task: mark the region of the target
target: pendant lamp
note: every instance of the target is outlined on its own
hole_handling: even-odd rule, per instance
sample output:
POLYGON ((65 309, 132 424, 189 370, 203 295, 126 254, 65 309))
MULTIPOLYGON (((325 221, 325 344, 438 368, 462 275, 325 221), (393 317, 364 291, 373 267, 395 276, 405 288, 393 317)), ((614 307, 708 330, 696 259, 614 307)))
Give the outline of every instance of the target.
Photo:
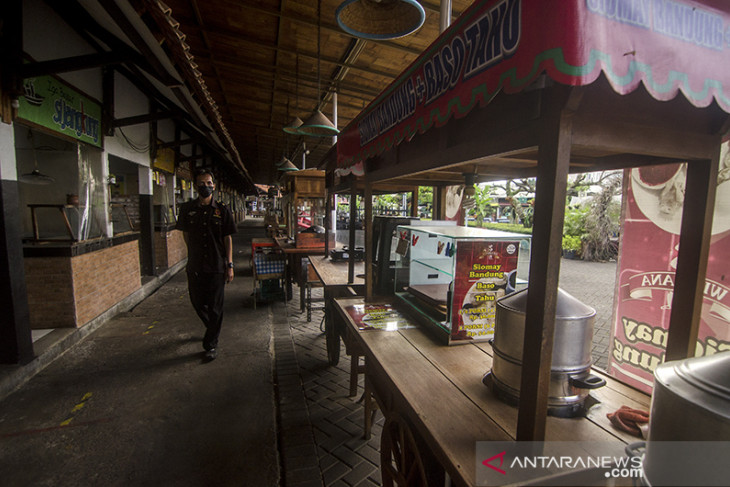
POLYGON ((34 164, 34 169, 29 173, 21 175, 18 179, 21 182, 36 185, 48 185, 54 183, 55 179, 52 177, 41 173, 38 167, 38 163, 36 155, 35 144, 33 134, 31 130, 29 130, 28 137, 30 140, 34 164))
POLYGON ((289 123, 288 125, 283 128, 283 131, 290 134, 296 135, 300 134, 299 133, 298 129, 303 125, 303 121, 296 115, 289 123))
POLYGON ((279 167, 286 165, 288 162, 288 164, 292 164, 290 160, 285 156, 283 155, 281 159, 277 164, 276 162, 276 166, 279 167))
MULTIPOLYGON (((283 131, 289 134, 298 135, 299 133, 299 128, 303 125, 303 121, 296 115, 289 123, 288 125, 283 128, 283 131)), ((296 62, 296 111, 299 107, 299 96, 298 67, 299 66, 298 59, 298 55, 297 53, 296 62)), ((289 115, 288 112, 288 101, 287 104, 287 116, 289 115)))
POLYGON ((354 36, 367 39, 378 40, 394 39, 408 35, 418 30, 423 24, 425 20, 425 9, 415 0, 345 0, 337 9, 335 13, 337 22, 344 31, 354 36))
MULTIPOLYGON (((314 112, 299 128, 297 134, 320 137, 329 137, 337 135, 339 131, 329 119, 316 107, 314 112)), ((317 96, 319 97, 321 93, 320 83, 321 77, 321 55, 320 51, 321 47, 321 0, 318 1, 317 15, 318 19, 317 26, 318 31, 317 44, 317 50, 318 54, 317 61, 318 82, 317 89, 318 87, 317 96)))
POLYGON ((286 163, 285 163, 277 169, 279 170, 277 171, 287 172, 291 172, 300 170, 291 162, 287 158, 286 163))

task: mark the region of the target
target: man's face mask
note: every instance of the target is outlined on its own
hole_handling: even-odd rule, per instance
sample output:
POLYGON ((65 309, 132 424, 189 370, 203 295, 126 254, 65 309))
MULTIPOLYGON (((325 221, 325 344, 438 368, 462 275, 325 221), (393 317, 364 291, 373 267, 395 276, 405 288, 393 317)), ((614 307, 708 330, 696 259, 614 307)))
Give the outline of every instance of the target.
POLYGON ((209 186, 203 183, 204 184, 199 184, 197 187, 197 191, 200 196, 204 198, 206 198, 212 194, 214 190, 214 186, 209 186))

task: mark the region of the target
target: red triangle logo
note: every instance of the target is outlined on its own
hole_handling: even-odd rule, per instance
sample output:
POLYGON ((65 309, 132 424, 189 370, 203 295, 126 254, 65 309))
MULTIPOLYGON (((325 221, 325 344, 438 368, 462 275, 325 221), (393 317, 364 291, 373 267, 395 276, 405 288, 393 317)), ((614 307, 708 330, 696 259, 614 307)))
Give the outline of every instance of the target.
POLYGON ((504 451, 487 459, 482 462, 482 464, 506 476, 506 472, 500 468, 504 462, 504 457, 507 451, 504 451), (496 459, 499 458, 499 468, 489 463, 496 459))

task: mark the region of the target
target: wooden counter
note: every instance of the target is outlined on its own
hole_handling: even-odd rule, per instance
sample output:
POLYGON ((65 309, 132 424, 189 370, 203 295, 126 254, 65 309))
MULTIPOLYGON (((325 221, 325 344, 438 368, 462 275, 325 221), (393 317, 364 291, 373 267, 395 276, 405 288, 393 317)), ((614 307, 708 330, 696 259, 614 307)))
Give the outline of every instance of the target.
POLYGON ((329 257, 325 256, 310 254, 309 261, 316 273, 325 288, 335 286, 360 285, 364 285, 364 262, 355 262, 355 280, 351 283, 348 282, 348 261, 333 262, 329 257))
POLYGON ((362 355, 357 344, 347 338, 342 320, 337 319, 338 315, 334 308, 334 299, 338 297, 364 295, 364 262, 355 262, 355 278, 352 283, 348 283, 348 269, 349 265, 347 261, 335 262, 326 256, 310 255, 308 260, 322 284, 324 289, 325 309, 325 333, 329 365, 335 365, 339 362, 340 344, 340 337, 344 339, 347 354, 351 356, 350 386, 349 392, 352 397, 357 391, 358 374, 364 372, 364 366, 360 366, 360 359, 362 355))
MULTIPOLYGON (((420 452, 426 465, 431 456, 457 485, 476 485, 477 462, 487 458, 476 458, 475 450, 477 441, 512 441, 516 438, 518 408, 498 400, 482 382, 483 376, 492 369, 492 349, 488 343, 483 342, 457 347, 440 346, 420 327, 400 328, 396 331, 362 330, 349 311, 365 304, 364 298, 342 298, 334 300, 334 306, 345 324, 347 333, 358 345, 366 360, 366 394, 372 392, 386 418, 386 423, 400 421, 413 431, 417 444, 425 445, 420 452)), ((622 451, 624 445, 640 439, 615 429, 605 415, 624 405, 645 410, 649 410, 650 398, 593 369, 593 373, 605 378, 608 385, 590 392, 587 403, 593 404, 586 417, 572 418, 548 417, 546 441, 594 441, 616 443, 617 450, 622 451)), ((366 425, 371 412, 366 398, 366 425)), ((383 437, 380 448, 386 447, 387 440, 383 437)))
POLYGON ((304 312, 305 294, 305 288, 307 277, 306 269, 303 265, 303 258, 309 255, 324 255, 324 248, 315 248, 297 247, 288 239, 284 237, 276 237, 274 240, 278 248, 287 255, 287 259, 289 271, 287 281, 287 297, 290 298, 292 294, 292 279, 297 282, 300 289, 300 310, 304 312))

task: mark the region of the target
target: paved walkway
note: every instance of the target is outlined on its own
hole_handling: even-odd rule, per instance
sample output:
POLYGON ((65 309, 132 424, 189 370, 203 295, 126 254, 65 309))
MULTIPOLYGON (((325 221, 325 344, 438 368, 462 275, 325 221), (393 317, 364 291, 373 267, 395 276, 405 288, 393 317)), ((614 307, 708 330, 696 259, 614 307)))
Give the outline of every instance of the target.
MULTIPOLYGON (((348 397, 350 361, 342 349, 338 367, 327 366, 325 339, 319 327, 323 311, 315 311, 310 323, 299 309, 299 293, 294 291, 292 301, 263 303, 253 310, 250 264, 250 238, 263 235, 263 228, 241 225, 235 241, 237 277, 227 289, 225 317, 219 357, 213 363, 203 363, 200 345, 203 330, 189 304, 184 273, 180 272, 147 299, 98 328, 14 392, 0 400, 0 464, 4 486, 122 486, 172 485, 181 486, 380 486, 379 453, 382 417, 374 424, 372 439, 362 440, 362 378, 357 397, 348 397)), ((615 265, 562 260, 561 287, 598 310, 594 355, 599 366, 607 353, 599 349, 607 341, 615 265)), ((0 378, 11 369, 0 367, 0 378)))
POLYGON ((562 259, 559 286, 564 290, 596 310, 592 354, 594 365, 604 370, 607 368, 608 352, 612 321, 614 302, 614 290, 616 275, 616 262, 599 263, 576 260, 562 259))
MULTIPOLYGON (((204 329, 189 302, 185 272, 180 272, 142 302, 100 326, 14 392, 0 400, 0 470, 4 487, 47 486, 278 486, 280 475, 273 363, 273 305, 252 309, 252 283, 249 262, 251 236, 263 235, 263 229, 240 228, 235 238, 237 277, 227 286, 224 323, 217 360, 205 363, 201 343, 204 329)), ((11 366, 0 368, 0 375, 16 372, 11 366)))

